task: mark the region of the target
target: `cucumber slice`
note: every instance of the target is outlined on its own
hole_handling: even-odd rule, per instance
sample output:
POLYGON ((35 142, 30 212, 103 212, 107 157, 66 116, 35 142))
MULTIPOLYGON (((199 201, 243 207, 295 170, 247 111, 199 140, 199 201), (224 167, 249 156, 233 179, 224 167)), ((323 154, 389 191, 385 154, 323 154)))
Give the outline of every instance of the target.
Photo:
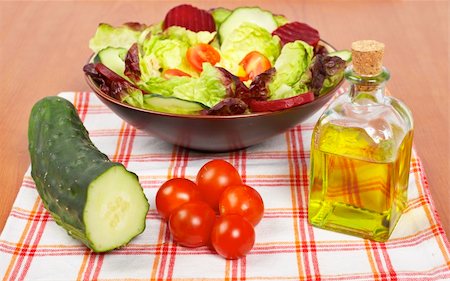
POLYGON ((201 104, 196 102, 188 101, 173 97, 167 97, 155 94, 149 95, 144 95, 144 107, 147 109, 162 112, 168 113, 183 114, 198 114, 200 111, 205 109, 206 107, 201 104))
POLYGON ((242 23, 246 22, 250 22, 259 26, 266 29, 268 32, 272 33, 278 26, 271 12, 261 9, 257 7, 244 7, 235 9, 225 20, 221 25, 219 29, 219 33, 221 42, 223 42, 228 36, 232 36, 233 30, 239 27, 242 23))
POLYGON ((350 62, 352 59, 352 55, 351 51, 345 50, 342 50, 338 51, 332 52, 326 55, 331 56, 337 56, 341 58, 343 60, 347 62, 350 62))
POLYGON ((72 104, 63 98, 52 96, 41 100, 34 105, 30 115, 28 132, 29 150, 31 161, 31 174, 35 182, 37 190, 46 209, 50 212, 56 223, 68 231, 68 234, 77 239, 96 252, 104 252, 123 246, 145 229, 145 220, 149 205, 146 197, 136 175, 126 170, 122 164, 110 161, 107 156, 99 151, 90 140, 88 134, 72 104))
POLYGON ((128 77, 124 74, 125 68, 125 59, 127 52, 127 50, 123 48, 108 47, 100 51, 99 52, 96 57, 98 60, 100 62, 120 76, 128 80, 128 77))
POLYGON ((127 172, 123 166, 114 166, 106 171, 90 184, 88 188, 86 204, 84 210, 83 216, 86 228, 86 233, 87 237, 91 242, 94 249, 101 252, 116 248, 119 245, 123 245, 129 242, 130 238, 136 234, 142 232, 148 207, 147 199, 142 196, 142 189, 135 176, 127 172))
POLYGON ((219 27, 232 12, 231 10, 221 7, 217 7, 219 8, 215 8, 210 12, 211 14, 212 15, 217 27, 219 27))

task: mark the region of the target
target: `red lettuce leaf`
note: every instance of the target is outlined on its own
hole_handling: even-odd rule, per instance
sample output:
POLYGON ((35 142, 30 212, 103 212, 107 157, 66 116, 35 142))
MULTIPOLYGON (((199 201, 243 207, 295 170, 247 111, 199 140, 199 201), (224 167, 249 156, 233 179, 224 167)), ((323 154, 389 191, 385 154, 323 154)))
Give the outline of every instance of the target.
POLYGON ((140 81, 141 77, 141 72, 139 64, 139 51, 137 43, 134 43, 130 48, 127 53, 125 60, 125 69, 124 73, 131 81, 136 82, 140 81))
POLYGON ((250 86, 249 91, 248 100, 256 100, 260 101, 267 100, 269 96, 269 90, 268 86, 272 79, 276 71, 275 68, 271 68, 256 76, 252 82, 250 86))
POLYGON ((239 115, 245 113, 248 108, 248 106, 244 101, 239 98, 226 98, 211 108, 202 112, 202 114, 209 115, 224 116, 235 115, 239 115))
POLYGON ((337 56, 328 56, 319 54, 315 56, 313 63, 311 67, 311 72, 312 78, 309 86, 316 96, 318 96, 326 78, 331 77, 345 70, 346 62, 337 56))
POLYGON ((99 86, 101 90, 117 100, 122 101, 131 92, 136 90, 141 91, 129 82, 122 77, 117 74, 101 63, 95 64, 91 63, 84 66, 83 70, 86 74, 92 78, 95 83, 99 86))
POLYGON ((147 29, 147 25, 137 22, 127 22, 123 24, 123 25, 128 27, 133 30, 138 31, 143 31, 146 27, 147 29))

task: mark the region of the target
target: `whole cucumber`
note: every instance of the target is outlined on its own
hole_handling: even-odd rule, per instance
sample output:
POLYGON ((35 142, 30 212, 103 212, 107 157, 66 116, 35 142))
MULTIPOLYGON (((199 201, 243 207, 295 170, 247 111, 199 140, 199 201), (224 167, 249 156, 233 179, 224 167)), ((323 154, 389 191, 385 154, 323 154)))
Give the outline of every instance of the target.
POLYGON ((31 174, 35 182, 37 190, 46 208, 58 224, 67 230, 70 235, 79 240, 96 252, 104 252, 117 248, 126 244, 145 229, 145 221, 149 206, 147 199, 139 182, 137 175, 126 170, 122 164, 110 161, 107 156, 98 150, 92 142, 72 103, 61 97, 51 96, 38 101, 32 109, 29 121, 28 136, 32 170, 31 174))

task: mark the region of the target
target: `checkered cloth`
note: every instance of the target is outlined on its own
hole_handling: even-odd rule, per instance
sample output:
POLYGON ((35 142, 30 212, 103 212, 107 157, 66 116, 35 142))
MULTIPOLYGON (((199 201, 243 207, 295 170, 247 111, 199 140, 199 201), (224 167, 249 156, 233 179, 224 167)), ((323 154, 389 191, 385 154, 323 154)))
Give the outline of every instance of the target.
POLYGON ((450 247, 432 202, 423 168, 417 154, 413 153, 409 184, 408 205, 388 243, 378 243, 312 227, 307 221, 308 172, 311 133, 319 113, 300 125, 259 145, 246 149, 227 153, 211 154, 196 152, 174 146, 135 129, 118 118, 91 93, 64 92, 60 95, 74 103, 96 146, 113 160, 121 162, 130 170, 137 173, 151 206, 147 218, 145 231, 125 247, 105 254, 94 254, 82 244, 68 236, 65 230, 58 226, 44 208, 28 170, 0 239, 0 275, 6 280, 73 280, 78 279, 109 280, 169 280, 195 279, 218 280, 450 280, 450 247), (206 247, 190 249, 178 246, 173 243, 167 226, 156 213, 154 200, 158 187, 166 180, 173 177, 186 177, 193 180, 201 165, 214 158, 222 158, 233 164, 241 174, 245 183, 257 189, 264 201, 266 210, 263 218, 256 228, 256 241, 253 249, 245 258, 231 261, 223 259, 206 247))

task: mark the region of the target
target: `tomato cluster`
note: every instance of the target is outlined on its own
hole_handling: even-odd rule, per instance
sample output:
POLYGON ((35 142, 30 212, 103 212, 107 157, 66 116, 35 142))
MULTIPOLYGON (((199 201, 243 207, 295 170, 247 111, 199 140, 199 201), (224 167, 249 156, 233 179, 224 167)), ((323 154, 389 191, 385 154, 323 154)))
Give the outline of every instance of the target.
POLYGON ((244 256, 252 249, 255 239, 255 233, 254 228, 262 218, 264 211, 264 205, 261 197, 256 190, 244 184, 237 170, 227 161, 217 159, 208 162, 197 172, 196 183, 184 178, 174 178, 167 181, 160 187, 156 195, 156 208, 161 217, 167 221, 174 240, 179 244, 187 247, 212 246, 218 254, 228 259, 236 259, 244 256))

